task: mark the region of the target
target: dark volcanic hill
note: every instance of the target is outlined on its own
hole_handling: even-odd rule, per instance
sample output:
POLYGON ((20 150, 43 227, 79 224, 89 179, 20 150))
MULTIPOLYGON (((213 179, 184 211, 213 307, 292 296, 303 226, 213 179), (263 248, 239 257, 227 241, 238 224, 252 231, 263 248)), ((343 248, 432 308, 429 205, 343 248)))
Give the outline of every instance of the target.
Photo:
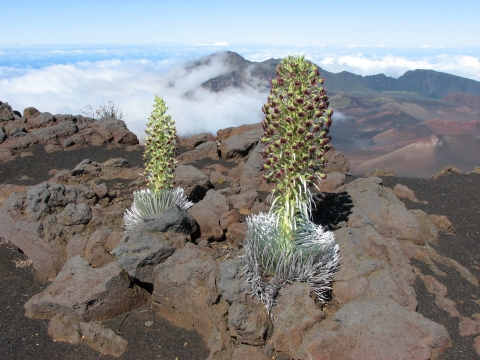
MULTIPOLYGON (((344 71, 339 73, 332 73, 320 68, 321 75, 325 78, 326 86, 330 92, 347 92, 351 94, 362 93, 368 95, 377 95, 382 92, 389 92, 414 93, 424 97, 438 99, 451 94, 460 93, 469 94, 480 96, 480 82, 445 73, 429 70, 416 70, 408 71, 397 79, 380 74, 369 76, 363 76, 344 71)), ((230 71, 210 79, 201 85, 205 88, 218 93, 230 87, 238 88, 248 85, 256 87, 260 84, 268 90, 270 79, 276 77, 275 70, 281 59, 271 59, 261 62, 251 62, 234 52, 227 51, 211 55, 194 62, 187 64, 186 68, 191 69, 199 66, 208 65, 214 57, 224 57, 224 63, 230 71)))

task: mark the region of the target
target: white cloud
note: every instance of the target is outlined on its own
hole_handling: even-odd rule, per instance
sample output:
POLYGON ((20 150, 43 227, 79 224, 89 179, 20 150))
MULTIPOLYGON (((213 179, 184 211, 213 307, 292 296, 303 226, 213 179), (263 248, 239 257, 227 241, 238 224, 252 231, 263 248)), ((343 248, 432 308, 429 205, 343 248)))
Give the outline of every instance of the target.
MULTIPOLYGON (((107 60, 94 60, 54 65, 33 69, 28 66, 0 66, 0 100, 8 102, 18 111, 30 106, 53 113, 79 114, 87 104, 96 107, 111 100, 123 110, 129 129, 142 138, 152 107, 155 93, 166 99, 170 114, 175 121, 180 135, 187 135, 203 132, 215 133, 219 129, 242 124, 258 122, 262 119, 261 108, 267 96, 261 90, 261 86, 246 91, 232 90, 219 93, 211 93, 198 87, 203 82, 227 71, 219 57, 209 65, 187 71, 182 64, 188 59, 196 59, 216 49, 206 47, 165 49, 158 47, 161 56, 157 59, 151 58, 136 60, 114 59, 124 49, 116 49, 107 60)), ((452 54, 432 54, 431 50, 419 51, 406 55, 390 48, 376 48, 374 56, 369 49, 349 49, 345 48, 331 49, 311 47, 273 47, 256 47, 228 48, 253 61, 262 61, 272 58, 281 58, 289 54, 305 54, 307 58, 329 72, 349 71, 356 74, 367 75, 382 73, 396 78, 409 70, 421 68, 445 72, 480 81, 480 56, 452 54)), ((143 55, 143 49, 135 49, 136 53, 143 55)), ((67 51, 75 52, 84 50, 74 48, 67 51)), ((48 57, 46 49, 42 56, 48 57)))
POLYGON ((228 42, 224 41, 216 41, 218 42, 214 42, 213 45, 214 46, 227 46, 229 45, 228 42))
POLYGON ((480 58, 464 55, 448 55, 444 54, 431 57, 415 58, 408 58, 404 56, 386 55, 382 57, 371 57, 361 54, 354 54, 352 55, 344 55, 322 56, 314 55, 311 59, 321 67, 326 70, 335 73, 343 71, 347 71, 364 76, 382 73, 388 76, 397 77, 401 76, 407 71, 417 69, 429 69, 437 71, 444 72, 480 81, 480 58))
POLYGON ((95 108, 111 100, 127 115, 125 120, 129 129, 143 140, 145 127, 152 108, 155 93, 162 96, 169 107, 168 112, 176 122, 177 130, 180 136, 206 132, 214 133, 223 128, 261 121, 261 107, 267 96, 254 88, 247 91, 232 90, 214 94, 198 86, 207 80, 223 73, 228 69, 223 66, 223 57, 216 57, 209 65, 186 70, 184 66, 175 65, 168 72, 160 73, 155 69, 157 64, 148 60, 132 61, 110 60, 51 66, 40 69, 31 69, 16 77, 9 79, 0 79, 0 100, 8 102, 15 109, 21 111, 27 107, 32 106, 43 112, 77 114, 88 104, 95 108), (189 97, 184 95, 190 91, 189 97))

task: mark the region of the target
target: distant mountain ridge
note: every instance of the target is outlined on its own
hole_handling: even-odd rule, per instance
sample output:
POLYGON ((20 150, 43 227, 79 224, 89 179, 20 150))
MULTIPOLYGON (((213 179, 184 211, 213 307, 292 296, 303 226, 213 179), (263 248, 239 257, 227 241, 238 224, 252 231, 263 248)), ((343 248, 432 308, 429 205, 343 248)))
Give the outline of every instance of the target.
MULTIPOLYGON (((462 93, 480 96, 480 82, 457 76, 432 70, 424 70, 420 69, 408 71, 397 79, 381 74, 365 76, 358 75, 345 71, 338 73, 329 72, 319 67, 321 74, 325 79, 325 83, 329 92, 346 92, 353 94, 377 95, 382 92, 387 91, 418 94, 427 98, 438 99, 453 94, 462 93)), ((224 64, 230 69, 226 73, 210 79, 202 84, 203 88, 216 92, 222 91, 229 87, 239 88, 248 85, 269 89, 269 79, 276 77, 275 70, 281 59, 271 59, 261 62, 250 62, 235 52, 227 51, 208 56, 187 65, 187 69, 205 65, 215 57, 225 56, 224 64)))

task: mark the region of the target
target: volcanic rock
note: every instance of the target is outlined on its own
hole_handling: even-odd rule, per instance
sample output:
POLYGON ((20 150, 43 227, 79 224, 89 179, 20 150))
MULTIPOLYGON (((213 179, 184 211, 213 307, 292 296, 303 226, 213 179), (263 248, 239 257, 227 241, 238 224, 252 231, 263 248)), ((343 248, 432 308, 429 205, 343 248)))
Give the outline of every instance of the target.
POLYGON ((80 256, 76 255, 67 262, 55 279, 45 290, 29 299, 25 305, 26 317, 35 318, 50 319, 56 315, 62 314, 69 315, 79 320, 86 321, 109 319, 142 305, 148 299, 148 292, 134 284, 128 274, 119 267, 115 261, 99 268, 94 268, 80 256))

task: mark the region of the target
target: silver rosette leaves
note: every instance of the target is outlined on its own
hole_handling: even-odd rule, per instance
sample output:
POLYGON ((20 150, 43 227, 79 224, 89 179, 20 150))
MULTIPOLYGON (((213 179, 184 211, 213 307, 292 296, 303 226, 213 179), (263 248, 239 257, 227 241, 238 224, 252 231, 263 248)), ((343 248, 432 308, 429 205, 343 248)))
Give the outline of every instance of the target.
POLYGON ((128 231, 134 231, 140 228, 146 218, 162 212, 173 204, 177 204, 181 208, 187 210, 194 204, 188 200, 186 196, 185 196, 182 188, 175 188, 173 189, 163 189, 158 191, 154 191, 147 189, 133 192, 134 200, 130 208, 126 210, 123 216, 123 226, 128 231))
POLYGON ((262 213, 247 218, 247 232, 244 245, 245 253, 243 257, 245 263, 244 272, 246 276, 246 282, 251 285, 251 293, 262 301, 270 315, 280 288, 284 285, 293 281, 306 282, 310 284, 321 302, 325 302, 330 291, 332 282, 340 261, 338 245, 335 245, 333 232, 327 231, 307 219, 298 218, 296 231, 294 232, 293 241, 282 241, 282 232, 279 227, 278 215, 271 213, 266 214, 262 213))

